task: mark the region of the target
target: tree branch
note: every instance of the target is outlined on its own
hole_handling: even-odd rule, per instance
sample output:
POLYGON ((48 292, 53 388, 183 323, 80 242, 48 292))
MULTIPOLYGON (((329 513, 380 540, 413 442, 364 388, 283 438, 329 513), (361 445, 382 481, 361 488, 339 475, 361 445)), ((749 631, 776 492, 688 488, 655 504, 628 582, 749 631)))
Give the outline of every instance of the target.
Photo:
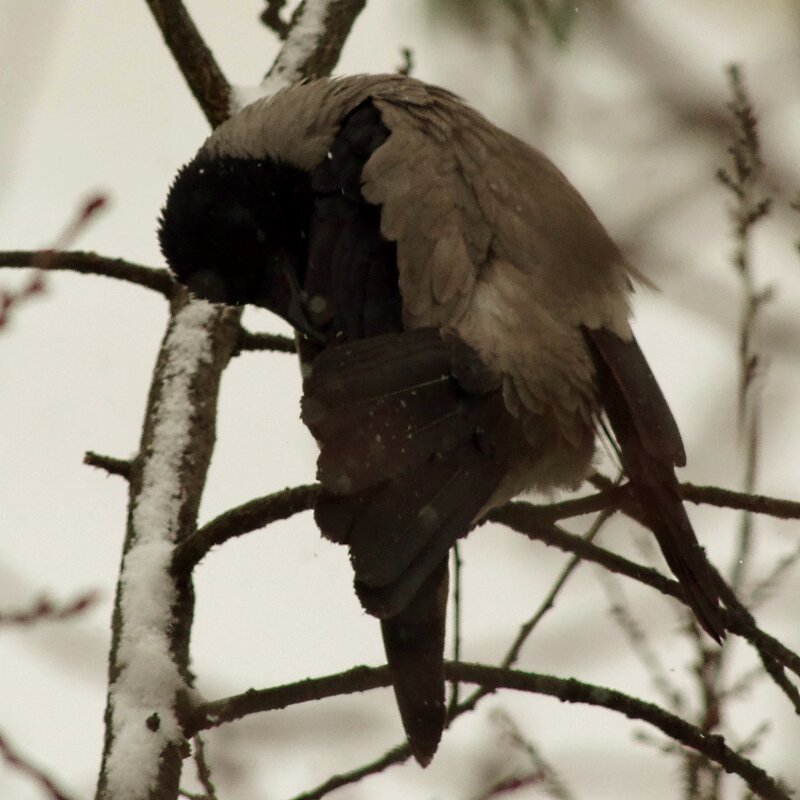
MULTIPOLYGON (((492 511, 487 517, 487 521, 499 522, 530 538, 575 554, 585 559, 599 564, 612 572, 628 576, 682 602, 686 603, 681 585, 655 570, 633 562, 623 557, 592 544, 551 524, 543 524, 536 508, 524 502, 513 502, 492 511)), ((727 629, 750 642, 761 654, 765 653, 800 677, 800 657, 780 642, 758 628, 751 614, 741 604, 722 580, 720 588, 726 608, 723 612, 727 629)))
POLYGON ((193 531, 213 447, 216 404, 221 374, 230 357, 238 334, 240 311, 190 299, 187 290, 178 291, 153 377, 139 453, 130 470, 128 523, 113 615, 104 752, 97 792, 98 799, 171 800, 177 796, 182 762, 187 746, 177 721, 178 709, 193 680, 189 667, 189 644, 194 601, 191 581, 170 574, 172 549, 193 531))
MULTIPOLYGON (((713 486, 688 483, 679 483, 680 495, 685 501, 735 510, 747 510, 781 519, 800 519, 800 502, 763 495, 731 490, 713 486)), ((640 521, 627 501, 630 497, 627 491, 628 484, 617 487, 617 493, 609 493, 617 486, 611 479, 595 471, 588 480, 601 492, 596 497, 609 497, 625 513, 640 521)), ((586 502, 589 509, 595 511, 607 506, 593 504, 588 497, 580 500, 567 502, 586 502)))
MULTIPOLYGON (((554 697, 564 702, 585 704, 608 709, 634 720, 647 722, 675 741, 696 750, 717 763, 728 772, 739 775, 756 795, 767 800, 789 800, 789 795, 761 768, 729 748, 722 737, 707 735, 683 719, 654 705, 614 690, 573 680, 476 664, 445 662, 446 680, 477 684, 488 690, 509 689, 554 697)), ((333 696, 361 692, 392 684, 388 667, 370 668, 361 666, 341 673, 263 690, 250 690, 244 694, 205 704, 197 708, 186 735, 259 712, 279 709, 298 703, 314 701, 333 696)), ((332 779, 325 784, 325 792, 344 784, 332 779)), ((321 797, 324 792, 317 791, 299 796, 306 800, 321 797)))
POLYGON ((129 481, 132 465, 131 459, 120 459, 96 453, 92 451, 87 451, 84 455, 83 463, 87 465, 101 469, 111 475, 117 475, 129 481))
POLYGON ((162 34, 164 40, 198 104, 212 127, 218 127, 229 115, 230 85, 185 8, 181 0, 145 0, 162 34))
POLYGON ((188 574, 213 547, 221 544, 230 539, 256 530, 276 521, 290 517, 297 513, 312 509, 319 493, 319 487, 315 484, 284 489, 279 492, 253 500, 225 512, 209 522, 181 543, 174 553, 172 572, 177 575, 188 574))
POLYGON ((235 356, 246 351, 260 351, 267 350, 292 354, 296 354, 296 344, 294 339, 290 337, 277 334, 261 333, 253 333, 242 327, 240 330, 239 338, 235 352, 235 356))
POLYGON ((756 494, 735 491, 712 486, 699 486, 689 483, 681 483, 680 487, 681 495, 684 500, 697 504, 703 504, 732 509, 749 511, 782 519, 800 519, 800 502, 756 494))
POLYGON ((152 268, 120 259, 102 256, 92 252, 80 251, 43 251, 10 251, 0 252, 0 267, 34 267, 50 271, 55 270, 64 270, 113 278, 133 283, 158 292, 169 299, 173 294, 176 284, 168 270, 152 268))
POLYGON ((38 784, 45 797, 51 800, 70 800, 69 796, 60 789, 48 775, 14 750, 4 737, 0 733, 0 756, 13 768, 26 775, 38 784))
POLYGON ((356 18, 365 5, 366 0, 304 0, 293 14, 290 24, 290 33, 285 44, 267 75, 263 84, 264 90, 269 93, 306 77, 317 77, 329 74, 337 62, 345 41, 356 18))

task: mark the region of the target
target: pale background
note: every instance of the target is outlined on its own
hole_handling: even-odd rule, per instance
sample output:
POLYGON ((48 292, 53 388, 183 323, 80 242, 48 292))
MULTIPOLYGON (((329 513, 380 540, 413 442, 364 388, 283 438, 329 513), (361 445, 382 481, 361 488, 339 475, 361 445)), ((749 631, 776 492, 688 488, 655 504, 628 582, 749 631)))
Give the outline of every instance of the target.
MULTIPOLYGON (((348 43, 338 73, 390 71, 399 66, 401 46, 414 48, 416 76, 455 89, 497 123, 544 149, 579 187, 637 266, 663 290, 638 294, 636 330, 680 422, 689 454, 686 480, 738 488, 742 457, 735 433, 736 335, 739 301, 723 192, 713 178, 727 146, 715 122, 727 97, 724 64, 740 61, 759 115, 769 179, 779 207, 757 233, 754 260, 760 282, 774 284, 778 295, 765 313, 763 347, 768 363, 764 392, 762 492, 800 497, 800 258, 793 244, 800 236, 800 217, 786 203, 800 188, 800 15, 796 2, 683 0, 604 3, 608 13, 581 12, 566 48, 558 50, 544 32, 514 53, 506 26, 473 34, 434 17, 423 0, 370 0, 348 43)), ((165 301, 144 289, 97 277, 58 274, 48 277, 47 295, 18 308, 0 335, 0 608, 23 608, 43 592, 63 601, 92 588, 102 600, 79 621, 0 631, 0 731, 76 798, 92 796, 101 749, 108 625, 125 520, 126 485, 80 463, 85 449, 123 457, 135 452, 150 375, 166 320, 165 301)), ((89 192, 103 190, 111 205, 74 245, 160 267, 154 222, 174 171, 200 146, 208 127, 180 77, 143 2, 126 0, 0 0, 0 250, 49 246, 89 192)), ((309 514, 231 543, 208 556, 198 572, 193 654, 199 689, 211 698, 383 659, 377 625, 357 607, 345 551, 320 540, 309 514)), ((468 798, 526 760, 503 740, 490 712, 504 707, 558 769, 580 799, 679 797, 678 764, 632 738, 641 727, 603 711, 561 706, 554 700, 505 694, 490 699, 446 734, 438 757, 425 773, 412 764, 338 793, 337 798, 468 798)), ((210 757, 223 798, 286 798, 380 754, 402 735, 389 689, 253 718, 208 736, 210 757)), ((315 446, 298 419, 299 375, 290 356, 248 353, 232 362, 223 384, 218 442, 201 516, 206 520, 234 504, 314 477, 315 446)), ((466 541, 465 659, 495 661, 547 590, 566 557, 501 530, 483 528, 466 541)), ((521 667, 608 685, 652 698, 649 681, 608 614, 608 601, 593 567, 584 566, 524 651, 521 667)), ((256 22, 260 1, 187 3, 227 76, 236 84, 256 83, 276 51, 275 38, 256 22)), ((756 761, 800 786, 800 726, 771 685, 763 684, 732 708, 731 729, 744 737, 764 718, 774 722, 756 761)), ((675 635, 677 616, 662 598, 624 584, 633 608, 646 621, 672 675, 685 686, 693 652, 675 635)), ((757 615, 763 627, 797 650, 798 574, 757 615)), ((737 515, 693 507, 692 517, 716 564, 728 567, 737 515)), ((799 524, 758 521, 759 559, 764 568, 797 544, 799 524)), ((39 789, 0 763, 0 798, 41 798, 39 789)), ((622 522, 606 531, 604 543, 625 548, 633 527, 622 522)), ((273 318, 247 311, 246 322, 255 330, 284 330, 273 318)), ((0 288, 20 286, 22 273, 2 270, 0 288)))

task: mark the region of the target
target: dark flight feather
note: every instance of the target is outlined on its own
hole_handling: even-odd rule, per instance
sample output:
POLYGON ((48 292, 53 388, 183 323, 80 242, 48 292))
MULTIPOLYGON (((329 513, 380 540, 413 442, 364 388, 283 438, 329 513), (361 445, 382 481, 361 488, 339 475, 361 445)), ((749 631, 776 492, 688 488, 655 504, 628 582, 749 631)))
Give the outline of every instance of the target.
POLYGON ((690 606, 705 630, 718 642, 724 637, 726 628, 720 610, 716 578, 696 537, 680 496, 673 465, 683 463, 685 456, 682 442, 676 423, 635 339, 626 341, 607 330, 584 329, 595 367, 599 398, 618 442, 623 467, 635 491, 646 520, 656 536, 667 563, 683 587, 690 606))

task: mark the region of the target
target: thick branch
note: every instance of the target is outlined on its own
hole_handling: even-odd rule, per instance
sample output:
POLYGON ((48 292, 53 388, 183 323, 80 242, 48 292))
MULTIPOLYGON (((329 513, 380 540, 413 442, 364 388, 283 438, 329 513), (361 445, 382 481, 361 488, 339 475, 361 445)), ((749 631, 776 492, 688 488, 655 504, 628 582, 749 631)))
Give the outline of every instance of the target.
POLYGON ((172 295, 176 284, 168 271, 144 266, 121 259, 102 256, 92 252, 80 251, 48 251, 12 251, 0 252, 0 267, 34 267, 47 270, 65 270, 114 278, 136 284, 156 291, 168 298, 172 295))
POLYGON ((188 291, 179 290, 154 373, 139 453, 130 470, 128 523, 113 618, 106 717, 106 738, 97 796, 105 800, 124 796, 136 800, 170 800, 177 795, 181 764, 186 745, 176 721, 177 709, 193 679, 189 671, 189 641, 193 611, 192 582, 169 574, 173 547, 192 533, 213 448, 217 398, 221 374, 230 357, 237 338, 240 314, 237 310, 189 299, 188 291), (159 674, 158 681, 143 680, 143 675, 159 674), (128 763, 134 752, 135 770, 128 763))

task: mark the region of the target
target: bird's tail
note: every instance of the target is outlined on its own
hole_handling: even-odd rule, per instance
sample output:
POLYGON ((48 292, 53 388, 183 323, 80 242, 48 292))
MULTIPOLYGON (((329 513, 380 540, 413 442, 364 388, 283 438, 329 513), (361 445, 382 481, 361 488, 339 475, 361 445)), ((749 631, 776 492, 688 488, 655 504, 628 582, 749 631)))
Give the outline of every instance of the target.
POLYGON ((448 571, 446 558, 426 580, 410 603, 397 615, 380 621, 385 651, 392 676, 395 696, 401 718, 413 755, 421 766, 427 766, 437 749, 445 723, 445 707, 443 661, 446 609, 448 589, 448 571))

